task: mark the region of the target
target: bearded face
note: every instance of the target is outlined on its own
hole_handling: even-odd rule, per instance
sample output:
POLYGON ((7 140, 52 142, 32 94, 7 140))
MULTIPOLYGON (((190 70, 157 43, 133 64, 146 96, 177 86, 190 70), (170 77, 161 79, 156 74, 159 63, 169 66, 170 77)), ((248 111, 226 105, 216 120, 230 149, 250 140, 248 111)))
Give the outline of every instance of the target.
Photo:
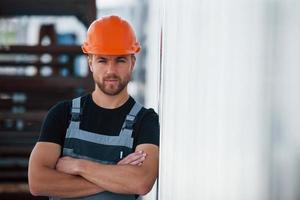
POLYGON ((112 96, 118 95, 120 93, 124 90, 131 79, 132 70, 135 62, 135 57, 132 55, 110 56, 94 55, 89 58, 89 62, 90 68, 93 74, 93 78, 96 85, 104 94, 112 96))
POLYGON ((125 88, 131 79, 131 75, 129 74, 125 75, 123 78, 114 74, 110 75, 108 75, 102 78, 102 80, 97 80, 94 76, 94 79, 95 83, 98 87, 104 94, 112 96, 117 95, 125 88))

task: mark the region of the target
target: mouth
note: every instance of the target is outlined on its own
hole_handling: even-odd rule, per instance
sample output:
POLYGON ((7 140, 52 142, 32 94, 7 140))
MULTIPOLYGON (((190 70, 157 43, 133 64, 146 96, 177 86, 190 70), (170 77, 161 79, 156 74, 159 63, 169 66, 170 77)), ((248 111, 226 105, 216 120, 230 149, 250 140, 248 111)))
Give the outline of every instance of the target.
POLYGON ((105 79, 104 82, 106 82, 108 84, 117 84, 118 83, 118 79, 105 79))
POLYGON ((118 81, 118 79, 105 79, 106 82, 114 82, 118 81))

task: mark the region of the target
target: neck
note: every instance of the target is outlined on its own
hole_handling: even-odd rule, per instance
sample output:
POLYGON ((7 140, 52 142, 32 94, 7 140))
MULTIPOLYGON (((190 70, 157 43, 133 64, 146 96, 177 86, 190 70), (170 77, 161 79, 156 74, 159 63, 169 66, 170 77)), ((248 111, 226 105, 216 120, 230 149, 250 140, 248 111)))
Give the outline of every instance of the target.
POLYGON ((121 106, 128 100, 129 96, 129 95, 126 88, 118 94, 113 96, 108 95, 104 93, 97 87, 95 87, 97 88, 93 91, 92 96, 93 101, 99 106, 104 108, 111 109, 117 108, 121 106))

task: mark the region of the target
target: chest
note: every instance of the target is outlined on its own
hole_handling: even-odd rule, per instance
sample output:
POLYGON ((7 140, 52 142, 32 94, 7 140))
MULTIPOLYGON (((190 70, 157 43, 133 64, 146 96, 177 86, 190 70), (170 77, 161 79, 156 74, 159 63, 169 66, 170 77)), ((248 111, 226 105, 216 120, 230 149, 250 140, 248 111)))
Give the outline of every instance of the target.
POLYGON ((123 125, 126 118, 126 114, 120 113, 115 113, 109 114, 101 112, 84 112, 82 116, 81 115, 80 125, 79 129, 95 133, 114 136, 119 135, 123 125))
POLYGON ((128 155, 133 152, 133 126, 136 117, 141 108, 140 104, 135 104, 127 114, 109 112, 98 112, 86 110, 85 113, 79 106, 78 98, 77 101, 73 102, 72 108, 71 119, 69 126, 66 132, 63 153, 64 156, 69 156, 79 158, 86 159, 108 164, 115 164, 128 155))

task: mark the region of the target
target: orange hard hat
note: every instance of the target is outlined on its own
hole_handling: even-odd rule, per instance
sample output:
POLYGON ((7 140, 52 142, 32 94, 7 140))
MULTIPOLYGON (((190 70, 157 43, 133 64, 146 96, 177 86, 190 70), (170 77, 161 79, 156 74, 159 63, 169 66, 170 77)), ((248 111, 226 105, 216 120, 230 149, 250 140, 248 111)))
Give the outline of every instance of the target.
POLYGON ((137 53, 142 49, 131 26, 128 22, 124 20, 117 16, 106 16, 94 21, 90 26, 87 32, 86 40, 82 46, 83 52, 87 54, 110 55, 124 55, 137 53))

